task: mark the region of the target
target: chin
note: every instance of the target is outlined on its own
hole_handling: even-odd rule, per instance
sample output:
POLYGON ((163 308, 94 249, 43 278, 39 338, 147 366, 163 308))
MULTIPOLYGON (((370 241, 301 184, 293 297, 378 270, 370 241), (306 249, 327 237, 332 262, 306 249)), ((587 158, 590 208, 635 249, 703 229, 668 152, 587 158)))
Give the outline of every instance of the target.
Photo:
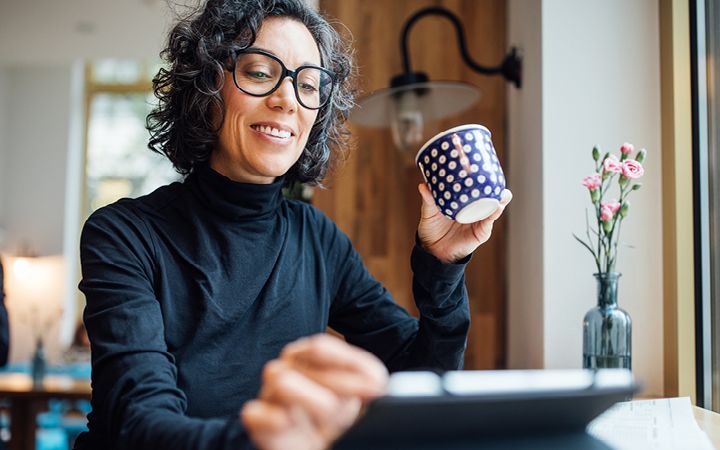
POLYGON ((285 175, 293 166, 299 158, 296 158, 291 161, 286 160, 274 162, 275 161, 270 161, 270 164, 267 164, 263 167, 261 172, 269 176, 279 177, 285 175))
POLYGON ((260 174, 265 177, 271 177, 275 178, 283 176, 289 171, 292 165, 285 165, 281 166, 266 167, 257 171, 260 174))

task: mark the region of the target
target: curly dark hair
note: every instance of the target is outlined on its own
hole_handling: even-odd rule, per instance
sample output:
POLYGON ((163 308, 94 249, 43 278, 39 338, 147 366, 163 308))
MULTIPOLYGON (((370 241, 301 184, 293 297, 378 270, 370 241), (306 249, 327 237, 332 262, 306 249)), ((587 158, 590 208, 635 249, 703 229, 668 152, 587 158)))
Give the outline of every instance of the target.
POLYGON ((318 44, 322 65, 336 73, 336 86, 331 100, 321 108, 309 135, 307 144, 299 159, 287 173, 285 179, 287 184, 298 182, 319 185, 336 159, 336 153, 343 154, 350 134, 345 125, 348 112, 353 105, 353 91, 350 81, 353 68, 351 51, 334 28, 319 14, 301 0, 208 0, 204 7, 179 20, 169 33, 168 43, 160 55, 168 64, 168 68, 162 68, 153 80, 154 92, 160 103, 148 116, 146 124, 151 136, 148 146, 151 150, 166 155, 178 172, 184 175, 190 173, 198 162, 207 161, 217 142, 219 128, 223 119, 224 103, 220 93, 225 77, 227 62, 233 52, 251 46, 263 21, 268 17, 288 17, 303 23, 318 44))

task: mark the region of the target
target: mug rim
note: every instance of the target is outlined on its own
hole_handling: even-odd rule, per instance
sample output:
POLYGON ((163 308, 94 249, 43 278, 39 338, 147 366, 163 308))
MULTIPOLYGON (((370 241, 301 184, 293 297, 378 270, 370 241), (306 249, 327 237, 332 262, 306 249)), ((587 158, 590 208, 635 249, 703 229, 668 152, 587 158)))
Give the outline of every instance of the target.
POLYGON ((492 134, 488 128, 482 125, 478 124, 464 124, 440 132, 435 135, 426 141, 420 148, 416 155, 415 160, 415 164, 417 165, 421 154, 431 143, 443 135, 468 129, 472 128, 473 129, 478 128, 482 129, 486 131, 492 136, 492 134))

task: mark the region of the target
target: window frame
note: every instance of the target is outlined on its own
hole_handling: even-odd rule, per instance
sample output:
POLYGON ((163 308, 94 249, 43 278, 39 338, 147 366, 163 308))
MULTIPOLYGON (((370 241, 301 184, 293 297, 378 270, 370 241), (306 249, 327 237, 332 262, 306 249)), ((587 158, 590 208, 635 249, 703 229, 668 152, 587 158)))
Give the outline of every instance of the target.
POLYGON ((715 55, 709 53, 708 39, 719 32, 717 28, 712 31, 708 29, 707 12, 709 8, 720 8, 720 0, 694 0, 690 4, 691 71, 692 131, 694 227, 695 274, 696 364, 696 392, 698 406, 716 411, 720 410, 720 394, 713 387, 720 376, 720 355, 715 362, 713 355, 719 349, 714 337, 720 336, 720 321, 713 318, 720 305, 718 296, 717 275, 720 270, 720 251, 711 249, 713 242, 719 238, 712 230, 718 228, 717 223, 720 219, 720 211, 716 210, 716 203, 713 192, 718 180, 717 171, 711 165, 720 155, 718 144, 709 138, 713 124, 710 118, 710 86, 708 61, 715 55))

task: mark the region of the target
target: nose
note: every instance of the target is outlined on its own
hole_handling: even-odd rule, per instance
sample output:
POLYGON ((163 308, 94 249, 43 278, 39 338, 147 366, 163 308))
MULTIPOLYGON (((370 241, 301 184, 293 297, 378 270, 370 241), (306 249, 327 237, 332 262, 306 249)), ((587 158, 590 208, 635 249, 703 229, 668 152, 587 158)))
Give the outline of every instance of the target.
POLYGON ((268 106, 272 109, 290 112, 294 112, 298 109, 298 105, 294 90, 293 81, 291 77, 286 77, 281 83, 281 84, 272 94, 267 97, 268 106))

